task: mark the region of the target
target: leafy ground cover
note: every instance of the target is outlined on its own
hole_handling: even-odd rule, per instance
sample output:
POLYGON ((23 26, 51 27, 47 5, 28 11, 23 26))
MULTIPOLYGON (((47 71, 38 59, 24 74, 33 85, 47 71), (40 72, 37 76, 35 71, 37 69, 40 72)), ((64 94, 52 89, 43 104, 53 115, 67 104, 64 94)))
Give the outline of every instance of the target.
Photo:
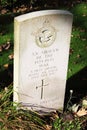
MULTIPOLYGON (((58 112, 49 114, 51 115, 41 116, 37 114, 38 113, 28 111, 20 110, 16 110, 16 109, 13 105, 12 99, 13 93, 13 83, 12 85, 13 79, 12 77, 13 73, 13 36, 14 38, 13 29, 13 23, 12 18, 7 25, 3 22, 0 25, 0 91, 1 89, 0 96, 0 129, 3 130, 31 130, 82 130, 86 130, 87 128, 87 115, 86 117, 87 111, 87 102, 85 106, 83 103, 83 100, 87 101, 87 89, 86 91, 87 83, 87 33, 87 3, 83 3, 81 4, 77 4, 69 10, 73 13, 74 17, 72 33, 71 40, 70 53, 68 70, 67 83, 68 93, 70 88, 71 90, 72 88, 71 94, 68 95, 67 101, 65 106, 65 111, 64 113, 58 112), (77 106, 75 107, 73 112, 72 108, 73 104, 77 106), (82 89, 81 90, 81 91, 78 90, 82 89)), ((6 21, 7 19, 7 15, 4 19, 6 21)), ((66 8, 64 7, 64 9, 68 9, 66 8)))

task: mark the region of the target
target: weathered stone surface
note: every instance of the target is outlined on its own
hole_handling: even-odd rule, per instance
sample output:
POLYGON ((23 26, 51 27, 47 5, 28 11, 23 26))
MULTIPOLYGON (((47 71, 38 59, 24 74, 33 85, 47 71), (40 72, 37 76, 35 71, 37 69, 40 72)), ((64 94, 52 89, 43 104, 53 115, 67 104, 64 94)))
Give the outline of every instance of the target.
POLYGON ((17 102, 21 104, 21 107, 26 108, 37 111, 47 112, 54 111, 58 109, 63 109, 66 82, 67 70, 69 53, 70 39, 72 24, 72 14, 66 11, 54 10, 45 10, 47 11, 43 11, 35 12, 23 15, 15 18, 14 25, 14 32, 15 36, 14 41, 15 41, 14 50, 14 102, 17 102))

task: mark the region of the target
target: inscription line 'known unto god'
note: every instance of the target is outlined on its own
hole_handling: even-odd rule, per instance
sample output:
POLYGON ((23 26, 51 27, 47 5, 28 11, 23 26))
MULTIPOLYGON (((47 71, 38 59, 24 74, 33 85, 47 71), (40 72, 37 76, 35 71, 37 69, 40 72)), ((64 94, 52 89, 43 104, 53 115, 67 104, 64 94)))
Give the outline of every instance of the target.
POLYGON ((19 103, 21 104, 20 108, 32 110, 37 111, 40 113, 46 113, 60 109, 63 110, 64 98, 65 97, 66 81, 67 74, 68 60, 69 54, 70 40, 72 25, 72 15, 70 12, 61 10, 47 10, 43 11, 38 11, 30 13, 25 14, 17 17, 15 17, 14 22, 14 102, 19 103))

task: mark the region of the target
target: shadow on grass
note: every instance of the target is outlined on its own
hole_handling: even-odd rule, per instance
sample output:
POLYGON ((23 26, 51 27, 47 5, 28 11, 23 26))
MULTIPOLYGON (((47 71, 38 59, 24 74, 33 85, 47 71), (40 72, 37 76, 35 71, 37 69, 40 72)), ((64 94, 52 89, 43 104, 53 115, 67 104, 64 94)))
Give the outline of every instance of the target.
POLYGON ((7 15, 0 15, 0 24, 8 24, 12 22, 13 22, 14 16, 10 14, 5 14, 7 15))
POLYGON ((74 17, 74 21, 72 22, 74 22, 74 26, 83 28, 83 29, 87 30, 87 4, 85 3, 81 3, 83 4, 79 4, 72 8, 71 11, 72 12, 74 17))
POLYGON ((0 15, 0 24, 4 25, 12 23, 14 21, 14 17, 15 17, 21 14, 22 13, 13 13, 11 14, 6 14, 0 15))
POLYGON ((69 100, 70 96, 70 90, 73 90, 72 103, 72 104, 77 103, 84 97, 87 95, 87 67, 84 68, 80 71, 71 77, 67 80, 66 88, 65 101, 65 108, 68 100, 69 100))
POLYGON ((0 72, 0 91, 4 88, 11 84, 13 81, 13 65, 11 63, 8 68, 3 71, 0 72))

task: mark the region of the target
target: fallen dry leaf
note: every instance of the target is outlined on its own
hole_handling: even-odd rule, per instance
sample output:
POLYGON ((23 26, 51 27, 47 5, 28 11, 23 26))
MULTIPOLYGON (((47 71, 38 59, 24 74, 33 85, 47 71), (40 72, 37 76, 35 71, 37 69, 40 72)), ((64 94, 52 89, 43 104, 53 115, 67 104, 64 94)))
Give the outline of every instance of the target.
POLYGON ((52 126, 48 125, 46 125, 46 130, 51 130, 52 128, 52 126))
POLYGON ((7 50, 10 48, 10 42, 7 42, 6 47, 5 45, 4 49, 7 50))
POLYGON ((14 55, 12 54, 11 53, 8 57, 10 60, 14 58, 14 55))
POLYGON ((5 122, 1 119, 0 117, 0 122, 5 122))
POLYGON ((13 13, 16 13, 17 11, 17 9, 15 8, 13 8, 13 13))
POLYGON ((0 93, 0 98, 1 100, 2 96, 0 93))
POLYGON ((87 115, 87 110, 86 110, 83 108, 82 108, 75 114, 80 117, 86 115, 87 115))
POLYGON ((2 9, 1 12, 1 14, 6 14, 7 12, 7 10, 6 9, 2 9))
POLYGON ((78 53, 77 58, 80 58, 82 56, 79 54, 78 53))
POLYGON ((73 54, 74 51, 71 47, 70 50, 70 54, 73 54))
POLYGON ((3 48, 2 50, 2 46, 0 46, 0 52, 2 52, 3 48))
POLYGON ((4 50, 8 50, 10 47, 10 42, 8 42, 4 44, 3 43, 2 47, 4 50))
POLYGON ((4 68, 8 68, 9 64, 4 64, 4 66, 3 64, 4 68))

